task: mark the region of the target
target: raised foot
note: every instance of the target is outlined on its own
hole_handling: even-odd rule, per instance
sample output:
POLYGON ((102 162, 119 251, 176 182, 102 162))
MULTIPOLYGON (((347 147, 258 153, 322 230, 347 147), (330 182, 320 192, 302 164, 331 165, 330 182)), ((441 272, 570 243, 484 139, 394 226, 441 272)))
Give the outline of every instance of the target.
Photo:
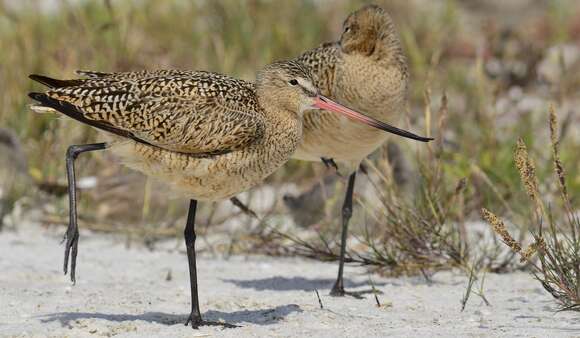
POLYGON ((192 314, 190 314, 187 320, 184 325, 187 326, 191 324, 192 329, 197 329, 202 326, 220 326, 224 328, 235 328, 239 327, 239 326, 223 322, 217 322, 207 321, 203 320, 200 316, 192 314))
POLYGON ((70 267, 70 277, 72 282, 75 283, 76 281, 76 262, 78 250, 78 243, 79 235, 78 228, 69 226, 65 235, 63 241, 66 241, 65 246, 65 251, 63 269, 65 275, 67 274, 68 270, 69 257, 71 262, 70 267))

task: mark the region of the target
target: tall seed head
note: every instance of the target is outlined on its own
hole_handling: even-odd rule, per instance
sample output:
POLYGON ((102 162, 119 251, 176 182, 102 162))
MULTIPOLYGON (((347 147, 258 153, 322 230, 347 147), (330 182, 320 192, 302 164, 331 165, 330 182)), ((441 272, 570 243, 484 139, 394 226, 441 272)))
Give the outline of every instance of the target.
POLYGON ((497 216, 485 208, 482 208, 481 211, 482 217, 491 225, 494 232, 502 239, 505 244, 511 248, 514 252, 519 253, 521 250, 521 245, 511 236, 507 230, 507 228, 502 220, 497 216))
POLYGON ((536 205, 538 205, 539 196, 538 183, 537 179, 535 166, 533 162, 529 157, 526 145, 520 137, 517 142, 516 148, 514 153, 514 157, 517 168, 519 172, 520 177, 529 196, 536 205))

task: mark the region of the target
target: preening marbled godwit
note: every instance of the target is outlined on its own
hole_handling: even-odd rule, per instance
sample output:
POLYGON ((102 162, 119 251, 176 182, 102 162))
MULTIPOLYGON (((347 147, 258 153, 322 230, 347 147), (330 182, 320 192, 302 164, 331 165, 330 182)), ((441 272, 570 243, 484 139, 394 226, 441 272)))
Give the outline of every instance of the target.
POLYGON ((32 107, 36 111, 57 111, 76 120, 112 134, 111 142, 70 146, 67 152, 66 163, 69 182, 70 222, 66 234, 64 269, 66 274, 70 254, 71 262, 71 280, 75 282, 75 269, 79 235, 76 216, 76 200, 74 160, 80 153, 108 148, 132 168, 167 182, 191 199, 184 234, 189 263, 192 309, 186 324, 191 322, 193 327, 209 323, 203 322, 198 302, 195 248, 195 214, 198 200, 208 201, 228 198, 254 186, 288 160, 299 144, 302 134, 302 113, 307 109, 323 109, 339 113, 379 129, 410 137, 416 136, 378 121, 338 104, 319 94, 318 88, 313 85, 311 74, 299 61, 288 61, 271 64, 258 73, 256 84, 209 72, 168 70, 116 73, 80 72, 87 78, 67 80, 59 80, 32 74, 32 79, 50 87, 45 93, 30 93, 29 97, 41 103, 32 107))
MULTIPOLYGON (((396 122, 405 110, 405 105, 409 75, 405 56, 392 20, 386 11, 375 5, 368 5, 350 14, 344 22, 340 42, 326 43, 297 57, 312 72, 315 85, 326 95, 350 107, 354 107, 381 121, 396 122)), ((326 164, 331 160, 338 162, 346 168, 349 178, 342 210, 342 233, 338 277, 331 291, 331 295, 344 295, 343 272, 348 226, 352 213, 352 203, 356 172, 362 160, 384 143, 388 135, 323 110, 309 110, 304 113, 304 132, 302 142, 293 157, 299 159, 313 161, 323 160, 326 164)), ((429 141, 429 138, 414 138, 420 141, 429 141)))

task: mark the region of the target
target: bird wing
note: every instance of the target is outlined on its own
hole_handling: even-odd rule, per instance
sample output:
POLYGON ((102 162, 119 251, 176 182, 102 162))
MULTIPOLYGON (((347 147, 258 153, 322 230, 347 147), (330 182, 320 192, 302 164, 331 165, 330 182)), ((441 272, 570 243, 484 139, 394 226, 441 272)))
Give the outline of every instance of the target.
POLYGON ((89 125, 141 142, 178 152, 196 154, 206 154, 225 153, 248 146, 262 137, 264 133, 264 121, 259 109, 252 84, 222 75, 207 72, 167 71, 151 72, 122 73, 90 76, 86 79, 58 80, 33 75, 32 78, 53 88, 44 94, 30 93, 31 98, 41 102, 42 106, 49 107, 89 125))

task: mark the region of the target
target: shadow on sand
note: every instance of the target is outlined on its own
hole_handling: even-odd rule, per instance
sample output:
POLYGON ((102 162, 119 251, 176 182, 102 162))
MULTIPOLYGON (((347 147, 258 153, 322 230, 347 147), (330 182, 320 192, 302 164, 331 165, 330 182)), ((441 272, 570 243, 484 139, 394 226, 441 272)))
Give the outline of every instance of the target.
MULTIPOLYGON (((49 314, 40 319, 44 323, 58 321, 64 326, 72 328, 74 322, 81 319, 101 319, 114 322, 137 321, 143 321, 166 325, 183 325, 187 319, 187 315, 180 315, 157 312, 148 312, 136 315, 123 314, 90 313, 84 312, 63 312, 59 313, 49 314)), ((204 320, 215 322, 224 322, 230 324, 236 324, 249 323, 261 325, 267 325, 276 323, 292 313, 299 313, 303 311, 297 304, 288 304, 269 309, 257 310, 246 310, 230 312, 226 312, 211 310, 206 312, 203 316, 204 320)))
MULTIPOLYGON (((231 283, 241 288, 252 289, 260 291, 268 290, 281 291, 294 291, 301 290, 310 291, 315 289, 319 290, 330 289, 335 281, 334 279, 311 279, 300 277, 285 277, 277 276, 268 278, 260 279, 243 280, 237 279, 222 279, 222 282, 231 283)), ((354 282, 348 279, 344 279, 345 288, 350 289, 362 287, 371 287, 370 281, 354 282)), ((387 283, 381 282, 383 283, 375 283, 375 286, 383 286, 387 283)))

